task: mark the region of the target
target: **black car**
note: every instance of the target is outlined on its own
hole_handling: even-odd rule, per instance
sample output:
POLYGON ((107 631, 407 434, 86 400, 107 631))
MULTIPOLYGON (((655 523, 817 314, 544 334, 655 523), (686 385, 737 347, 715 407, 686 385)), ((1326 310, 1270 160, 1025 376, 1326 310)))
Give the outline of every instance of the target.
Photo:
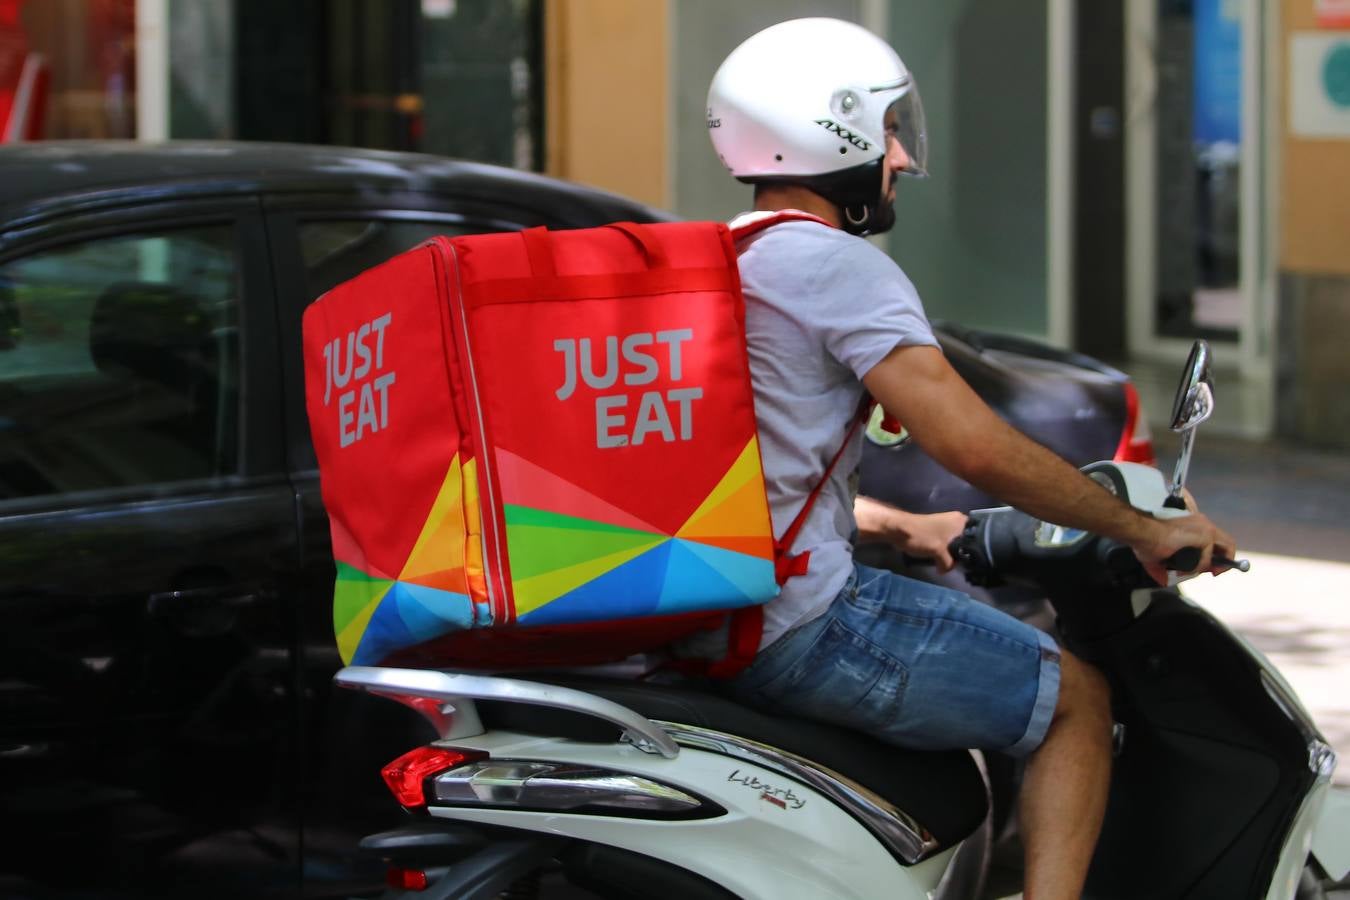
MULTIPOLYGON (((611 195, 533 175, 432 157, 337 148, 234 143, 144 144, 83 142, 0 147, 0 712, 0 896, 339 896, 377 886, 383 872, 355 855, 358 837, 398 820, 398 810, 379 779, 379 767, 427 735, 420 717, 329 688, 338 660, 330 623, 333 563, 304 410, 300 340, 301 310, 321 292, 431 235, 668 219, 669 215, 611 195)), ((1033 343, 941 329, 944 350, 996 409, 1076 462, 1112 455, 1128 444, 1132 426, 1123 375, 1033 343)), ((917 509, 980 504, 967 486, 935 470, 902 437, 873 428, 863 481, 867 490, 917 509)))

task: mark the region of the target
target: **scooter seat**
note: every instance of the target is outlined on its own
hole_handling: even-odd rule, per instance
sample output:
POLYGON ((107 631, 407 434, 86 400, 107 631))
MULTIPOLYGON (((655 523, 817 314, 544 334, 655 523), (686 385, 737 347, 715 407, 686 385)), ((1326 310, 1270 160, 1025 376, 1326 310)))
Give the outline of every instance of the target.
MULTIPOLYGON (((525 679, 576 689, 609 699, 649 718, 736 735, 811 760, 862 785, 914 818, 945 848, 964 839, 979 827, 989 807, 985 782, 968 751, 926 751, 903 750, 858 732, 806 719, 767 715, 712 692, 689 687, 563 674, 542 676, 533 672, 525 679)), ((479 713, 487 726, 531 734, 557 735, 580 741, 615 741, 619 735, 617 729, 595 718, 568 711, 510 703, 478 701, 479 713)))

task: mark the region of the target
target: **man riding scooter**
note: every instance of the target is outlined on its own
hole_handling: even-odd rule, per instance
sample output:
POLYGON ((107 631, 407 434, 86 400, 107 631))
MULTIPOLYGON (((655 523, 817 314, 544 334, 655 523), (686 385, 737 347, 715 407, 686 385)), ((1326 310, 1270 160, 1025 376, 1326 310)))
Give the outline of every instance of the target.
POLYGON ((756 213, 798 210, 816 219, 778 222, 744 240, 739 248, 751 368, 764 469, 775 526, 780 531, 800 510, 847 432, 850 441, 808 517, 793 550, 810 553, 810 568, 767 605, 759 655, 732 685, 744 701, 841 724, 911 748, 977 747, 1028 757, 1020 813, 1026 853, 1026 897, 1079 897, 1102 818, 1109 776, 1112 720, 1105 680, 1043 633, 953 591, 855 564, 851 537, 890 540, 909 552, 929 554, 940 539, 915 533, 901 513, 863 499, 855 513, 848 479, 860 456, 860 437, 848 428, 865 391, 905 424, 914 440, 943 465, 981 489, 1047 521, 1100 534, 1129 545, 1154 578, 1165 584, 1164 560, 1187 546, 1200 550, 1198 570, 1209 570, 1213 553, 1234 556, 1234 541, 1201 514, 1161 521, 1142 514, 1000 420, 945 362, 929 327, 916 289, 888 256, 861 238, 892 227, 897 176, 926 176, 925 120, 916 81, 892 48, 860 26, 827 18, 783 22, 748 39, 725 60, 711 83, 707 122, 714 146, 732 176, 755 187, 756 213))

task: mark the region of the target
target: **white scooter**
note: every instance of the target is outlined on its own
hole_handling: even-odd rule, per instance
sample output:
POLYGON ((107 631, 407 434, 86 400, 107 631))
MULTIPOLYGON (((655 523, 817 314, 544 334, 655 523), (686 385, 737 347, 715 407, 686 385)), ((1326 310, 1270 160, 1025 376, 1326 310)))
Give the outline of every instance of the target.
MULTIPOLYGON (((351 666, 336 675, 337 684, 395 699, 423 713, 442 738, 387 765, 384 780, 414 818, 404 827, 365 838, 361 846, 390 865, 390 898, 592 897, 954 900, 979 897, 988 856, 987 791, 975 758, 966 752, 910 753, 835 726, 761 714, 707 690, 564 673, 513 677, 351 666)), ((1127 547, 1003 508, 976 512, 953 551, 973 582, 1021 581, 1037 585, 1053 600, 1067 646, 1104 672, 1113 689, 1117 749, 1109 809, 1085 897, 1306 900, 1350 895, 1350 793, 1329 786, 1336 757, 1286 682, 1262 655, 1174 589, 1154 586, 1127 547)), ((1157 470, 1129 463, 1096 463, 1084 469, 1106 489, 1157 515, 1176 515, 1195 428, 1213 410, 1206 345, 1198 341, 1178 393, 1173 426, 1185 436, 1171 492, 1157 470)))

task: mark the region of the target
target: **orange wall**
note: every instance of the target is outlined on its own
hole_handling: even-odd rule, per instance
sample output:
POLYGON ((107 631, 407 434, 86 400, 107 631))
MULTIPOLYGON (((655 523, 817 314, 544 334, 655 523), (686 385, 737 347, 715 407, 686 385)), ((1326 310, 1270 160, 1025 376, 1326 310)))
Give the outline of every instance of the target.
POLYGON ((668 111, 669 107, 668 0, 545 0, 545 48, 547 171, 550 175, 599 187, 662 207, 668 207, 668 111))
POLYGON ((1315 29, 1314 0, 1282 0, 1282 23, 1279 48, 1282 113, 1281 172, 1279 221, 1281 239, 1280 268, 1287 271, 1350 275, 1350 169, 1350 139, 1297 139, 1289 133, 1289 34, 1315 29))

